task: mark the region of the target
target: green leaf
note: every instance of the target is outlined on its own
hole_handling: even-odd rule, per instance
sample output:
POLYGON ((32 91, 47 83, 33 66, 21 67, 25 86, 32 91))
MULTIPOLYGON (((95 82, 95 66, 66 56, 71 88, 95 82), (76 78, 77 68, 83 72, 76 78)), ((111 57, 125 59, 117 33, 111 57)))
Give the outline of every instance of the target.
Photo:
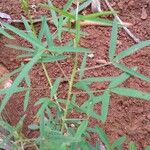
POLYGON ((45 4, 41 4, 41 6, 47 8, 51 10, 51 9, 57 12, 58 13, 59 13, 64 16, 70 18, 68 19, 72 19, 75 20, 75 16, 71 14, 64 10, 57 8, 53 6, 49 6, 45 4))
POLYGON ((150 46, 150 40, 146 40, 148 41, 143 41, 139 43, 132 46, 133 47, 128 48, 125 50, 119 53, 113 60, 114 62, 117 61, 118 61, 123 58, 130 55, 135 52, 147 46, 150 46))
POLYGON ((11 25, 4 23, 4 25, 6 28, 7 29, 15 33, 24 39, 31 43, 34 47, 38 47, 38 49, 44 49, 45 47, 41 44, 43 43, 39 42, 40 41, 36 39, 31 37, 23 31, 18 29, 18 28, 15 27, 11 25))
POLYGON ((48 45, 48 49, 49 48, 52 46, 54 46, 52 35, 50 31, 49 27, 47 23, 46 18, 44 19, 45 23, 45 29, 46 41, 48 45))
POLYGON ((54 47, 50 47, 48 50, 51 52, 55 52, 59 53, 60 51, 60 53, 69 52, 76 52, 74 53, 81 52, 79 53, 86 52, 86 53, 90 52, 89 49, 84 48, 80 47, 76 47, 76 48, 69 46, 58 46, 56 47, 55 45, 54 47))
POLYGON ((59 31, 57 31, 58 35, 58 38, 61 42, 61 37, 63 29, 63 17, 59 17, 59 22, 57 30, 59 31))
POLYGON ((22 16, 22 20, 23 22, 28 35, 33 38, 37 38, 36 37, 34 33, 31 28, 31 27, 25 17, 22 16))
POLYGON ((77 42, 75 42, 77 46, 79 44, 80 38, 80 32, 81 28, 80 23, 79 21, 76 21, 76 33, 75 36, 76 34, 75 40, 77 42))
POLYGON ((41 17, 41 28, 39 32, 38 38, 41 43, 41 41, 45 33, 46 27, 46 18, 45 17, 41 17))
POLYGON ((115 77, 93 77, 89 78, 83 79, 82 80, 78 82, 73 86, 78 87, 82 86, 82 84, 88 85, 95 82, 100 82, 111 81, 115 79, 115 77))
POLYGON ((21 67, 18 68, 8 74, 7 74, 0 78, 0 83, 5 80, 9 78, 22 70, 23 66, 22 64, 21 67))
POLYGON ((17 58, 24 58, 33 57, 34 54, 32 53, 28 53, 26 54, 22 54, 17 56, 17 58))
POLYGON ((39 61, 40 62, 46 63, 50 62, 54 62, 63 60, 67 58, 66 56, 60 55, 57 56, 53 55, 49 55, 49 56, 41 58, 39 61))
POLYGON ((87 56, 88 56, 87 53, 85 53, 81 64, 79 75, 80 81, 84 75, 84 71, 86 66, 87 56))
POLYGON ((110 150, 111 148, 111 144, 110 146, 109 140, 103 129, 102 129, 97 126, 95 127, 95 131, 98 135, 100 139, 105 145, 106 149, 110 150))
POLYGON ((134 142, 130 142, 129 146, 129 150, 136 150, 136 146, 134 142))
MULTIPOLYGON (((16 87, 18 88, 14 89, 13 93, 17 93, 22 92, 27 90, 27 88, 20 87, 16 87)), ((5 94, 7 94, 8 93, 10 88, 6 88, 8 89, 4 89, 0 90, 0 95, 5 94)))
POLYGON ((6 94, 2 101, 0 108, 0 112, 2 112, 2 111, 9 100, 11 96, 14 92, 14 91, 20 83, 28 73, 29 71, 37 61, 38 61, 42 54, 45 50, 45 49, 40 50, 42 49, 38 50, 38 52, 31 60, 31 61, 26 64, 15 80, 9 89, 9 90, 6 94))
POLYGON ((88 121, 86 119, 85 122, 84 120, 78 128, 76 132, 75 137, 75 138, 79 139, 77 138, 81 138, 82 134, 85 133, 86 129, 88 125, 88 121))
POLYGON ((110 62, 111 62, 114 56, 116 49, 117 42, 118 32, 118 23, 116 19, 115 19, 113 23, 113 25, 112 30, 110 43, 109 48, 109 58, 110 62))
POLYGON ((50 92, 51 98, 52 99, 53 98, 57 91, 61 81, 61 78, 59 76, 55 81, 51 89, 51 94, 50 92))
POLYGON ((10 39, 16 39, 14 37, 9 34, 1 27, 0 28, 0 33, 10 39))
POLYGON ((105 94, 102 95, 102 104, 101 117, 102 122, 105 122, 107 118, 109 105, 110 97, 109 91, 108 93, 107 91, 103 93, 105 94))
MULTIPOLYGON (((56 13, 55 10, 51 9, 50 10, 52 17, 53 22, 56 27, 58 27, 58 18, 56 13)), ((48 0, 48 5, 49 7, 53 7, 53 5, 51 1, 52 0, 48 0)))
POLYGON ((138 98, 146 100, 150 100, 150 93, 147 93, 143 92, 133 89, 129 88, 117 87, 118 88, 111 89, 111 92, 124 96, 138 98))
POLYGON ((68 10, 71 6, 74 1, 75 0, 68 0, 63 9, 66 10, 68 10))
POLYGON ((24 100, 24 111, 26 111, 28 106, 30 94, 30 90, 29 88, 26 92, 24 100))
POLYGON ((0 120, 0 124, 1 128, 3 128, 7 131, 11 133, 14 132, 14 128, 9 124, 1 119, 0 120))
POLYGON ((126 136, 123 136, 121 137, 114 142, 111 147, 112 147, 112 149, 116 150, 114 149, 122 146, 122 145, 125 141, 126 140, 126 136))
POLYGON ((4 46, 18 50, 29 51, 30 52, 34 52, 35 50, 31 48, 23 47, 15 45, 7 44, 4 46))
POLYGON ((127 73, 129 73, 129 74, 139 78, 146 81, 150 82, 150 77, 147 77, 142 74, 141 74, 137 72, 131 68, 129 68, 122 64, 114 63, 113 64, 114 66, 118 68, 127 73))
POLYGON ((101 11, 103 12, 98 12, 87 15, 83 16, 84 15, 79 15, 79 20, 84 20, 93 19, 97 17, 110 15, 114 13, 111 11, 101 11))
POLYGON ((150 146, 147 146, 145 150, 150 150, 150 146))
MULTIPOLYGON (((130 74, 126 73, 124 73, 118 76, 113 80, 111 82, 109 85, 109 89, 110 88, 116 87, 125 81, 130 77, 130 74)), ((135 69, 135 67, 132 69, 137 70, 137 66, 135 69)))

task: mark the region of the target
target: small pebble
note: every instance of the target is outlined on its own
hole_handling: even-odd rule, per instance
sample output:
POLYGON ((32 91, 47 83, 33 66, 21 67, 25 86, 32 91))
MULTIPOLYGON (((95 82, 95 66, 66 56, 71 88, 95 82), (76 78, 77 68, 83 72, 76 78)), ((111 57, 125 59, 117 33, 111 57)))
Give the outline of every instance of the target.
POLYGON ((89 58, 93 58, 94 56, 94 54, 92 53, 88 55, 89 58))
POLYGON ((146 8, 144 6, 142 9, 141 18, 142 20, 146 20, 148 16, 147 13, 146 8))

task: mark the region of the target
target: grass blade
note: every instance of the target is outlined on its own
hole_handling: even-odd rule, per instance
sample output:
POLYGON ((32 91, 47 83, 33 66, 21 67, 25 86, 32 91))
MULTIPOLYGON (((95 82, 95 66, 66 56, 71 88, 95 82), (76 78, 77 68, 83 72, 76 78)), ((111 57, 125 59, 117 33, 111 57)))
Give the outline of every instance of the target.
POLYGON ((129 150, 136 150, 136 146, 134 142, 130 142, 129 146, 129 150))
POLYGON ((84 134, 86 130, 88 125, 88 121, 86 120, 82 122, 80 126, 79 126, 75 135, 76 140, 77 139, 80 139, 82 135, 83 134, 84 134))
POLYGON ((107 150, 110 150, 111 148, 111 144, 110 146, 109 140, 107 136, 103 130, 104 129, 102 129, 97 126, 95 128, 96 133, 98 134, 100 139, 105 145, 107 150))
POLYGON ((102 103, 101 117, 102 122, 105 122, 107 118, 109 105, 110 97, 109 91, 108 93, 107 91, 105 92, 104 93, 102 97, 103 98, 102 103))
POLYGON ((118 68, 127 73, 129 73, 129 74, 139 78, 146 81, 150 82, 150 77, 147 77, 142 74, 139 73, 131 68, 129 68, 122 64, 114 63, 113 64, 114 66, 118 68))
POLYGON ((4 26, 9 30, 15 33, 24 39, 31 43, 34 47, 38 47, 39 48, 44 49, 44 47, 41 42, 38 42, 40 41, 36 39, 29 36, 27 35, 29 34, 27 34, 21 30, 20 30, 15 27, 8 24, 4 23, 4 26))
POLYGON ((125 50, 119 53, 113 60, 114 61, 118 61, 123 58, 128 56, 141 49, 147 46, 150 46, 150 40, 146 40, 148 41, 143 41, 137 44, 132 46, 133 47, 128 48, 125 50))
POLYGON ((113 14, 113 12, 109 11, 101 11, 103 12, 99 12, 87 15, 83 16, 84 15, 79 15, 79 20, 82 20, 93 19, 97 17, 109 15, 113 14))
POLYGON ((24 111, 26 111, 28 106, 30 94, 30 90, 29 88, 26 92, 24 100, 24 111))
POLYGON ((34 33, 31 28, 31 27, 25 17, 22 16, 22 20, 23 22, 28 35, 33 38, 37 38, 36 37, 34 33))
POLYGON ((23 47, 15 45, 7 44, 4 46, 18 50, 29 51, 30 52, 34 52, 35 50, 31 48, 23 47))
POLYGON ((53 55, 55 56, 51 55, 50 56, 44 57, 39 60, 39 62, 47 63, 50 62, 54 62, 63 60, 67 58, 66 56, 60 55, 57 56, 53 55))
POLYGON ((6 37, 10 39, 16 39, 14 37, 9 34, 2 28, 0 28, 0 33, 6 37))
POLYGON ((50 47, 48 50, 52 52, 62 53, 67 52, 76 52, 74 53, 80 52, 78 53, 86 52, 86 53, 90 52, 90 50, 85 48, 77 47, 76 48, 69 46, 58 46, 56 47, 55 45, 54 47, 50 47))
POLYGON ((87 53, 85 53, 82 61, 82 64, 81 64, 79 76, 80 80, 82 80, 82 78, 84 75, 84 71, 86 66, 87 56, 88 56, 87 53))
POLYGON ((14 91, 20 83, 28 73, 29 71, 33 66, 40 58, 42 54, 45 50, 46 49, 42 50, 44 49, 41 50, 41 48, 38 53, 33 57, 31 61, 26 64, 15 80, 9 89, 9 90, 6 94, 2 101, 1 105, 0 106, 0 114, 9 100, 11 96, 14 92, 14 91))
POLYGON ((114 142, 111 147, 113 148, 111 149, 114 149, 122 146, 122 145, 125 141, 126 140, 126 136, 123 136, 121 137, 114 142))
POLYGON ((55 81, 51 90, 50 96, 51 94, 51 100, 53 97, 56 93, 60 84, 61 80, 61 78, 59 76, 55 81))
MULTIPOLYGON (((56 27, 58 27, 58 18, 56 13, 55 10, 51 9, 50 10, 52 17, 53 22, 56 27)), ((48 5, 49 7, 53 7, 53 5, 51 1, 52 0, 48 0, 48 5)))
POLYGON ((118 32, 118 23, 116 19, 115 19, 113 23, 113 25, 112 30, 110 43, 109 48, 109 58, 110 62, 111 62, 114 56, 116 49, 117 42, 118 32))
POLYGON ((111 92, 115 93, 119 95, 130 97, 142 99, 146 100, 150 100, 150 93, 147 93, 143 92, 133 89, 129 88, 117 87, 118 88, 111 89, 111 92))

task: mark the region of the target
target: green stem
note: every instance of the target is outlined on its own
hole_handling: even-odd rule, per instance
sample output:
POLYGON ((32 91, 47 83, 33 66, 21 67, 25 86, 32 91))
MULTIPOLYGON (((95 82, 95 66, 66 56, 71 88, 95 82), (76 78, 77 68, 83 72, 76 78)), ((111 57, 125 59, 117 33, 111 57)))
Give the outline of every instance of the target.
POLYGON ((75 77, 78 63, 78 55, 77 52, 75 58, 74 62, 74 66, 72 71, 71 78, 69 84, 68 94, 67 99, 66 107, 64 111, 64 116, 62 118, 62 125, 61 132, 63 133, 64 132, 65 122, 67 115, 68 111, 68 107, 69 107, 72 94, 72 90, 75 77))
MULTIPOLYGON (((48 74, 46 67, 44 63, 41 63, 45 74, 49 84, 49 85, 52 90, 53 85, 52 84, 51 79, 48 74)), ((60 106, 57 100, 57 95, 55 93, 54 98, 56 103, 60 111, 62 111, 63 108, 60 106)))

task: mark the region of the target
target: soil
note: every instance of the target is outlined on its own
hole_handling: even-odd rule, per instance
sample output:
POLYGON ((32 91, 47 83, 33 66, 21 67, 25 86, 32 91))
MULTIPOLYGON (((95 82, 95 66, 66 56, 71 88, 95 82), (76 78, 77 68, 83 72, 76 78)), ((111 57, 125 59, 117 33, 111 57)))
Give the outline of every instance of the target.
MULTIPOLYGON (((108 117, 105 123, 98 122, 94 119, 90 118, 90 126, 98 125, 104 129, 112 142, 119 137, 123 135, 127 136, 126 144, 133 140, 136 144, 138 150, 143 150, 146 146, 150 145, 150 103, 143 100, 119 96, 112 93, 110 104, 108 117)), ((12 96, 7 106, 11 110, 8 110, 8 115, 7 119, 12 125, 16 125, 16 124, 22 115, 26 114, 26 118, 24 124, 23 131, 26 137, 33 137, 35 134, 28 129, 28 125, 34 122, 36 113, 38 108, 33 105, 39 98, 44 97, 49 95, 48 84, 46 78, 40 65, 35 65, 33 69, 30 72, 30 76, 32 83, 32 89, 29 106, 27 112, 23 112, 23 105, 24 93, 20 93, 12 96)), ((132 24, 129 28, 133 33, 136 36, 141 40, 145 40, 150 39, 150 4, 149 0, 112 0, 111 3, 114 9, 119 11, 119 16, 124 22, 128 22, 132 24), (146 11, 146 17, 145 15, 143 11, 146 11)), ((94 54, 94 58, 88 58, 88 67, 94 66, 98 64, 98 60, 108 60, 108 52, 111 29, 110 27, 94 26, 87 26, 81 29, 89 34, 89 36, 82 38, 80 44, 81 46, 90 48, 94 54)), ((25 45, 29 45, 18 37, 17 36, 14 42, 3 37, 1 37, 0 44, 0 63, 4 64, 10 72, 17 68, 21 65, 22 59, 18 59, 17 55, 23 53, 13 49, 7 48, 3 45, 6 43, 13 44, 25 45)), ((123 59, 123 63, 130 67, 138 66, 138 71, 146 76, 150 76, 150 47, 146 47, 134 54, 127 58, 123 59)), ((19 3, 18 0, 2 0, 0 3, 0 11, 9 14, 14 19, 20 19, 22 14, 24 15, 19 3)), ((112 66, 105 66, 97 69, 89 70, 85 72, 85 77, 98 76, 115 76, 121 73, 120 71, 112 66)), ((129 78, 122 86, 128 87, 135 88, 141 91, 150 92, 150 84, 144 81, 134 77, 129 78)), ((127 35, 127 34, 124 30, 120 30, 119 35, 117 49, 117 53, 136 43, 127 35)), ((43 3, 47 0, 30 0, 31 7, 31 13, 35 16, 49 14, 49 12, 43 9, 35 8, 34 7, 41 2, 43 3)), ((46 66, 49 74, 52 78, 56 78, 62 74, 60 70, 57 65, 53 63, 54 64, 47 64, 46 66)), ((71 71, 72 67, 72 63, 68 60, 67 62, 61 62, 60 65, 68 77, 71 71)), ((64 94, 67 88, 65 81, 61 86, 59 95, 64 98, 66 95, 64 94)), ((66 1, 53 0, 53 2, 56 6, 61 7, 65 4, 66 1)), ((101 89, 105 88, 105 84, 97 84, 97 83, 92 86, 93 89, 101 89)), ((79 96, 79 104, 83 103, 86 99, 86 95, 83 94, 79 96)), ((62 44, 68 41, 70 35, 64 33, 63 37, 62 44)), ((82 117, 81 114, 73 113, 70 115, 73 117, 82 117)), ((92 134, 92 141, 95 141, 97 137, 92 134)), ((107 8, 104 3, 101 9, 105 9, 107 8)), ((95 108, 98 111, 100 106, 96 105, 95 108)), ((87 8, 88 13, 91 9, 87 8)), ((36 25, 38 28, 39 24, 36 25)))

